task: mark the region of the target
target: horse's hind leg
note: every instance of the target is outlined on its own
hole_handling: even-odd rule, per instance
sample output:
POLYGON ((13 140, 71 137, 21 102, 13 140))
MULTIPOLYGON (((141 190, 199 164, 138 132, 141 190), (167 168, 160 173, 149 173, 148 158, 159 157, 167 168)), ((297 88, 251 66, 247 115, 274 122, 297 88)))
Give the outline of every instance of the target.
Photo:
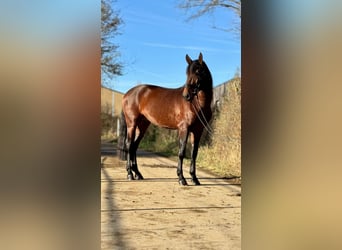
POLYGON ((132 171, 133 165, 132 167, 135 158, 134 149, 134 142, 136 126, 129 126, 131 127, 127 127, 127 131, 126 146, 128 150, 127 159, 127 163, 126 167, 127 173, 127 179, 130 180, 134 180, 133 174, 132 171))
POLYGON ((134 155, 134 159, 132 163, 132 169, 135 173, 135 178, 139 180, 140 179, 144 179, 142 175, 138 169, 136 154, 138 147, 147 129, 150 124, 150 122, 144 118, 142 118, 140 119, 138 124, 139 134, 135 141, 134 142, 134 150, 133 148, 134 155))

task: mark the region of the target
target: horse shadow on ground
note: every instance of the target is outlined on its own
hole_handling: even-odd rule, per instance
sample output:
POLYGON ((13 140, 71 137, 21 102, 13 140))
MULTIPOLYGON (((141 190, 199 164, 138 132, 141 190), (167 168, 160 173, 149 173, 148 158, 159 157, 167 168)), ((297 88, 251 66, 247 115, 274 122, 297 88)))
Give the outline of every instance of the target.
MULTIPOLYGON (((101 211, 101 213, 104 212, 110 212, 111 214, 111 216, 107 216, 107 220, 111 220, 108 222, 106 222, 110 225, 111 229, 107 234, 103 235, 101 235, 101 243, 105 245, 109 244, 111 248, 116 247, 120 249, 127 249, 125 242, 122 238, 121 231, 122 233, 120 219, 117 212, 112 212, 110 211, 118 211, 118 209, 116 205, 115 206, 114 195, 114 187, 115 183, 110 176, 107 171, 106 168, 102 168, 101 170, 103 174, 104 178, 107 182, 107 187, 105 190, 105 194, 102 194, 107 203, 107 207, 106 211, 101 211)), ((101 229, 101 234, 103 233, 103 229, 101 229)))
MULTIPOLYGON (((231 190, 238 191, 238 189, 241 189, 241 179, 239 176, 225 177, 198 177, 202 184, 197 187, 210 187, 208 186, 218 187, 219 186, 226 187, 231 190)), ((101 151, 102 161, 101 167, 104 168, 104 164, 103 163, 106 159, 106 157, 118 157, 118 151, 115 145, 111 143, 105 143, 101 145, 101 151)), ((174 178, 168 177, 163 177, 151 178, 145 177, 145 180, 138 180, 141 182, 177 182, 178 180, 175 176, 174 178)), ((169 161, 161 164, 147 165, 144 164, 140 165, 142 169, 147 167, 152 168, 172 168, 177 169, 177 163, 170 165, 169 161)), ((156 154, 159 155, 158 153, 141 150, 137 150, 137 158, 152 158, 156 157, 156 154)), ((120 179, 112 180, 112 182, 131 182, 125 178, 120 179)), ((208 171, 201 169, 206 172, 208 171)), ((190 181, 189 184, 192 186, 190 181)), ((105 167, 110 167, 109 165, 105 167)), ((237 193, 240 194, 241 192, 237 193)))
POLYGON ((117 156, 117 151, 113 144, 109 143, 104 143, 106 144, 101 144, 101 171, 103 175, 103 180, 106 181, 107 186, 105 190, 104 189, 104 194, 100 194, 105 198, 107 210, 102 211, 101 209, 101 213, 111 213, 111 215, 107 217, 107 222, 110 228, 106 234, 102 235, 104 229, 101 229, 101 244, 105 245, 104 249, 129 249, 122 237, 122 232, 120 219, 118 213, 112 211, 118 211, 118 207, 115 204, 114 194, 116 193, 114 188, 115 182, 110 176, 104 165, 104 161, 105 161, 107 157, 117 156))

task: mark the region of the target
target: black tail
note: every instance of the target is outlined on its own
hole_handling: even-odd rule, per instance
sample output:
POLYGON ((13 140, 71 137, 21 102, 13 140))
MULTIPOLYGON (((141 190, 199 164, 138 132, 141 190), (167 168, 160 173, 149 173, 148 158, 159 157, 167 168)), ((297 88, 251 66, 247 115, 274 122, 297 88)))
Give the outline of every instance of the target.
POLYGON ((127 130, 127 126, 125 118, 123 111, 121 112, 120 125, 118 143, 118 155, 120 160, 127 160, 127 151, 128 151, 126 146, 127 130))

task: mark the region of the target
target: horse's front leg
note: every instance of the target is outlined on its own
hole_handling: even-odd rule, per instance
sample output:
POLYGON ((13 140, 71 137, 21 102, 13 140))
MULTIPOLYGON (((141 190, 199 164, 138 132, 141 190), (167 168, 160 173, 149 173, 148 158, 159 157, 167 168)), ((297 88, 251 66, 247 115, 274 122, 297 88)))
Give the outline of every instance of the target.
POLYGON ((200 135, 199 138, 193 134, 192 141, 191 140, 192 144, 191 161, 190 170, 190 174, 192 178, 192 182, 196 185, 200 185, 200 183, 196 175, 196 160, 198 151, 200 135))
POLYGON ((179 133, 179 152, 178 157, 179 157, 177 169, 177 173, 179 181, 179 184, 184 185, 188 185, 183 175, 183 160, 185 156, 186 151, 186 147, 188 135, 188 131, 187 129, 185 130, 180 130, 179 133))

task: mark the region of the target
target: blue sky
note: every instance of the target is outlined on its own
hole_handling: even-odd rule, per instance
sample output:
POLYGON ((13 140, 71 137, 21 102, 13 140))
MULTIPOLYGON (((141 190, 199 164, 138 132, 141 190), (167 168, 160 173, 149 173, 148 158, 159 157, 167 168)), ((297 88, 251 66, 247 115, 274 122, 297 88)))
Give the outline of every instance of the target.
POLYGON ((121 60, 124 64, 124 75, 116 77, 111 80, 105 79, 105 84, 109 87, 124 93, 132 87, 140 83, 148 83, 166 87, 175 88, 183 85, 186 79, 185 70, 186 66, 185 55, 188 54, 192 58, 196 59, 201 51, 213 76, 214 86, 232 78, 238 68, 241 68, 241 49, 240 38, 236 34, 215 29, 212 26, 228 28, 233 25, 233 13, 224 9, 215 11, 212 15, 204 16, 186 23, 187 15, 185 11, 177 8, 179 1, 171 0, 158 1, 152 0, 141 1, 137 0, 117 0, 113 9, 119 10, 124 23, 120 30, 122 34, 115 38, 115 42, 120 46, 121 60))

